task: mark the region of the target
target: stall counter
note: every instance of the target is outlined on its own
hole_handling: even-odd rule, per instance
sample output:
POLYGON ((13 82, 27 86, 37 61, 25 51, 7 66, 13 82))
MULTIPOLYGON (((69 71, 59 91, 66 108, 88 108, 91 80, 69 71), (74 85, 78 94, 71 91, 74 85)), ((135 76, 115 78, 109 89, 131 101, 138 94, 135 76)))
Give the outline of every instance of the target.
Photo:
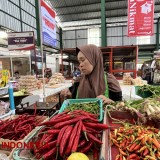
POLYGON ((119 80, 119 82, 122 92, 123 99, 127 101, 130 100, 142 99, 142 97, 141 97, 137 95, 136 96, 135 87, 134 85, 124 85, 122 80, 119 80))
POLYGON ((43 93, 43 89, 39 89, 34 91, 29 92, 34 95, 39 95, 40 99, 39 97, 39 102, 43 102, 44 98, 49 97, 47 96, 55 95, 59 93, 63 90, 68 88, 72 86, 72 85, 71 81, 67 81, 69 80, 65 81, 65 83, 57 84, 61 87, 54 88, 50 88, 47 86, 45 86, 45 96, 43 93))

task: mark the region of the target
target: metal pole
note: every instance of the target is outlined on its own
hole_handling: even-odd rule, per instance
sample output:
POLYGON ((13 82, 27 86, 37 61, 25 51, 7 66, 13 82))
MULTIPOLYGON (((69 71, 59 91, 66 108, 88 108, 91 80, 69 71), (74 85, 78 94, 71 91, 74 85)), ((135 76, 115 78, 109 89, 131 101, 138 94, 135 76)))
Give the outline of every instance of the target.
POLYGON ((105 5, 105 0, 101 0, 101 46, 103 47, 107 46, 106 35, 107 37, 106 32, 106 20, 105 5))
MULTIPOLYGON (((30 75, 32 73, 31 70, 31 56, 30 54, 29 58, 30 66, 30 75)), ((31 54, 31 51, 30 53, 31 54)))
POLYGON ((160 16, 157 21, 157 27, 156 40, 156 49, 159 50, 159 44, 160 40, 159 37, 160 39, 159 33, 160 35, 160 16))
POLYGON ((46 102, 45 91, 45 86, 44 71, 44 61, 43 48, 43 44, 42 39, 43 41, 42 28, 42 22, 41 7, 41 3, 40 5, 41 1, 39 1, 39 24, 40 24, 39 28, 40 32, 40 48, 42 59, 42 70, 43 84, 43 97, 44 95, 43 101, 46 102))
POLYGON ((37 41, 36 42, 37 46, 40 46, 40 40, 41 42, 40 37, 40 21, 39 17, 40 19, 39 14, 40 11, 39 6, 39 0, 35 0, 36 8, 36 21, 37 35, 37 41))
POLYGON ((63 42, 62 37, 62 31, 63 33, 62 28, 60 28, 59 32, 60 30, 60 49, 63 49, 63 43, 62 40, 63 42))
POLYGON ((12 57, 10 57, 11 66, 11 70, 12 80, 13 78, 13 64, 12 57))

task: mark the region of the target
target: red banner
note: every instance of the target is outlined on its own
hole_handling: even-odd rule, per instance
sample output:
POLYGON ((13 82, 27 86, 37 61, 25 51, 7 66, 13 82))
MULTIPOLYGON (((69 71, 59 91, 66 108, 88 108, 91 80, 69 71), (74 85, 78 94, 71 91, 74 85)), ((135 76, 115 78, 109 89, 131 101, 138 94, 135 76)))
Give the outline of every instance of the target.
POLYGON ((153 35, 154 23, 154 0, 128 0, 128 36, 142 36, 153 35))

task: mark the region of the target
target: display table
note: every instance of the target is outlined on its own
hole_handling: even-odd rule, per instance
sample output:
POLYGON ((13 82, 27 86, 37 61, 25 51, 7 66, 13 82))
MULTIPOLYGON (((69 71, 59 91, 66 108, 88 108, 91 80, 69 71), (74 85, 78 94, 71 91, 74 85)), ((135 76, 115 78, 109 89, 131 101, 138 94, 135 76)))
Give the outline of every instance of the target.
MULTIPOLYGON (((49 103, 41 102, 37 102, 36 107, 36 112, 40 115, 44 113, 45 112, 47 113, 45 115, 50 117, 50 116, 56 112, 57 108, 56 107, 58 103, 56 102, 49 103)), ((26 107, 25 112, 30 113, 28 114, 33 114, 35 109, 34 104, 28 107, 26 107)))
POLYGON ((141 97, 137 95, 136 96, 135 90, 135 86, 133 85, 124 85, 122 80, 119 80, 120 86, 122 90, 122 95, 124 100, 128 101, 129 100, 142 99, 142 97, 141 97))
POLYGON ((72 86, 72 84, 70 80, 66 80, 65 83, 63 83, 59 84, 59 87, 57 88, 51 88, 47 87, 47 84, 45 87, 45 96, 43 93, 43 89, 41 89, 29 92, 33 95, 39 95, 40 99, 39 97, 39 102, 43 102, 45 100, 43 99, 49 96, 58 94, 63 90, 68 88, 72 86))

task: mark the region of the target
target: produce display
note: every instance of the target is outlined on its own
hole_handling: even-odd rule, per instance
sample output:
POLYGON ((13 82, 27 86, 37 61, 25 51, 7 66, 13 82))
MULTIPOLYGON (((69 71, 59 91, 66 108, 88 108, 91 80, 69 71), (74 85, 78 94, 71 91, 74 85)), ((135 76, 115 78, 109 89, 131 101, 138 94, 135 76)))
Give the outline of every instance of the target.
POLYGON ((48 85, 49 83, 49 85, 53 85, 61 83, 64 83, 65 81, 65 80, 64 76, 60 73, 54 73, 49 81, 48 85))
POLYGON ((10 108, 9 110, 9 105, 11 105, 7 102, 0 101, 0 116, 1 116, 9 112, 10 108))
POLYGON ((139 92, 148 92, 152 94, 154 96, 160 96, 160 86, 147 85, 143 85, 145 86, 142 86, 139 88, 139 92))
POLYGON ((34 129, 39 124, 44 121, 44 117, 42 116, 38 117, 34 115, 22 114, 24 115, 19 115, 19 116, 15 118, 15 117, 9 119, 3 120, 0 121, 0 138, 12 140, 20 140, 22 139, 34 129))
POLYGON ((72 111, 77 110, 81 110, 95 114, 98 114, 100 109, 100 108, 97 102, 88 102, 84 103, 74 103, 69 105, 66 109, 72 111))
POLYGON ((108 128, 108 126, 104 124, 99 123, 97 119, 98 114, 91 114, 91 113, 80 110, 75 110, 71 112, 67 110, 55 116, 48 121, 44 122, 45 123, 39 124, 45 126, 39 132, 34 140, 36 141, 40 141, 41 146, 34 149, 34 154, 38 160, 39 159, 41 158, 45 160, 50 159, 55 156, 57 160, 66 159, 71 153, 75 152, 79 152, 87 154, 89 152, 93 152, 94 154, 94 159, 96 160, 98 159, 99 151, 100 147, 102 143, 101 138, 102 132, 103 130, 108 128))
POLYGON ((151 127, 145 127, 136 125, 130 126, 126 125, 126 126, 113 130, 110 135, 111 144, 117 146, 119 153, 116 157, 115 160, 142 160, 140 159, 147 160, 155 160, 160 159, 160 133, 158 129, 151 127))
POLYGON ((33 91, 37 89, 38 89, 37 81, 38 81, 35 76, 28 75, 30 76, 26 75, 28 76, 21 76, 21 78, 19 80, 20 89, 18 90, 25 89, 26 91, 27 92, 33 91))

